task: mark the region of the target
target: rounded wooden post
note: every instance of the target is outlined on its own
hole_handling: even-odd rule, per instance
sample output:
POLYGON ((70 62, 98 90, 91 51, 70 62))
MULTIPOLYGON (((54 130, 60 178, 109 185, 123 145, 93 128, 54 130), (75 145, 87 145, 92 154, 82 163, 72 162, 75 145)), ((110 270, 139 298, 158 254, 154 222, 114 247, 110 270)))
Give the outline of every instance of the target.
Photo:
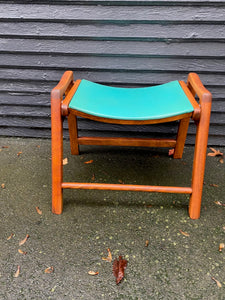
POLYGON ((181 159, 183 155, 183 152, 185 144, 187 133, 188 130, 190 117, 182 119, 181 119, 179 124, 176 141, 176 145, 174 151, 173 158, 177 159, 181 159))
POLYGON ((57 90, 53 90, 51 94, 51 127, 52 149, 52 212, 56 214, 62 214, 63 205, 62 190, 61 183, 62 185, 63 171, 62 163, 63 155, 63 131, 61 111, 61 104, 60 95, 57 90))
POLYGON ((52 145, 52 212, 56 214, 61 214, 63 209, 62 180, 63 182, 63 163, 62 165, 63 157, 63 127, 62 104, 63 95, 67 94, 70 89, 73 82, 73 71, 66 71, 63 75, 60 81, 56 87, 52 90, 51 95, 51 129, 52 145))
POLYGON ((79 155, 79 151, 78 136, 77 119, 76 115, 70 114, 69 113, 68 118, 69 132, 70 140, 71 154, 74 155, 79 155))
POLYGON ((200 216, 201 204, 203 185, 205 166, 207 147, 210 118, 212 97, 210 92, 203 94, 200 100, 201 108, 201 114, 199 122, 197 122, 197 129, 195 147, 194 159, 193 163, 192 184, 192 194, 190 198, 189 207, 189 214, 191 219, 198 219, 200 216))

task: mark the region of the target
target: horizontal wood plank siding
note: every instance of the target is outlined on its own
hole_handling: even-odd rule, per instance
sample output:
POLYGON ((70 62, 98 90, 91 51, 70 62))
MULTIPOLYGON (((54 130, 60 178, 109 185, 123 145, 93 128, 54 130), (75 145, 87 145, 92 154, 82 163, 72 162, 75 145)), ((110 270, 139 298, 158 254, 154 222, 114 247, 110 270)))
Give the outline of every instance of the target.
MULTIPOLYGON (((77 1, 73 0, 39 1, 35 0, 27 1, 0 1, 0 135, 50 138, 50 91, 56 84, 65 70, 72 69, 76 79, 83 78, 97 82, 114 86, 135 87, 150 86, 174 80, 186 80, 188 72, 197 72, 205 85, 213 94, 212 114, 209 141, 210 145, 225 146, 225 2, 213 0, 199 1, 189 0, 163 0, 159 1, 111 0, 89 0, 77 1)), ((117 136, 122 135, 174 137, 176 132, 177 123, 146 126, 123 126, 97 123, 80 118, 78 124, 80 134, 117 136)), ((186 143, 193 144, 195 135, 195 126, 191 122, 186 143)), ((65 137, 68 137, 67 126, 65 122, 65 137)))

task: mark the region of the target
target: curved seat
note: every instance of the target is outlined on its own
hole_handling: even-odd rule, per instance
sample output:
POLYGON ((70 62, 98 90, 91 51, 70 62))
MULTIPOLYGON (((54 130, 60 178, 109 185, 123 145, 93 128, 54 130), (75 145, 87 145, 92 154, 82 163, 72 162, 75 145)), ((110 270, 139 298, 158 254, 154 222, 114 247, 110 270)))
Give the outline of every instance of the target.
POLYGON ((152 87, 136 88, 121 88, 102 85, 85 80, 81 80, 77 90, 69 104, 69 108, 77 110, 87 114, 105 118, 127 120, 153 120, 167 118, 187 113, 191 113, 195 110, 180 85, 179 81, 174 81, 164 84, 152 87))

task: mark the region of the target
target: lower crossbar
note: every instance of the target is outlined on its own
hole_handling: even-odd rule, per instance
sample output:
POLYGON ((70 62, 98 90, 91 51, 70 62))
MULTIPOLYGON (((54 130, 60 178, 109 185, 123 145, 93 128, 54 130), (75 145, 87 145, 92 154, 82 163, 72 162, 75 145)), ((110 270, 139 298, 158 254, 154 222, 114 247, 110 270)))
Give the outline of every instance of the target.
POLYGON ((105 145, 124 146, 128 146, 149 147, 172 147, 172 148, 176 146, 176 140, 174 139, 163 139, 143 138, 130 138, 122 137, 118 138, 112 137, 79 137, 78 140, 78 144, 81 145, 105 145))
POLYGON ((153 192, 169 193, 190 194, 192 193, 192 188, 188 187, 183 187, 163 186, 158 186, 138 185, 118 184, 112 184, 92 183, 88 183, 68 182, 63 182, 61 186, 62 188, 67 189, 80 189, 111 190, 132 191, 153 192))

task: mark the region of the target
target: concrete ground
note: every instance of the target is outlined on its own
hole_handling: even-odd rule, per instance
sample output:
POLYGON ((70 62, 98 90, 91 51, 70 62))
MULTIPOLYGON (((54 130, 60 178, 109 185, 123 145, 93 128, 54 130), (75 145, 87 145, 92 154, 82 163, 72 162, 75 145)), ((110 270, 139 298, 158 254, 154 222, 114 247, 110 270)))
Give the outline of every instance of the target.
MULTIPOLYGON (((219 204, 225 204, 225 165, 219 162, 220 157, 207 157, 206 171, 201 216, 199 220, 191 220, 187 214, 188 199, 187 195, 159 194, 139 192, 64 190, 64 210, 62 215, 54 215, 51 211, 51 156, 49 140, 31 139, 0 138, 1 169, 0 176, 0 299, 88 299, 197 299, 225 299, 225 249, 219 250, 219 245, 225 242, 225 207, 219 204), (124 280, 117 286, 112 270, 112 262, 103 261, 101 257, 107 257, 107 248, 111 249, 113 260, 121 254, 128 262, 124 280), (19 243, 28 234, 30 238, 20 247, 19 243), (53 273, 44 273, 49 266, 54 268, 53 273), (88 275, 89 271, 100 272, 94 276, 88 275), (19 265, 20 273, 18 277, 14 276, 19 265), (26 255, 19 253, 18 249, 26 251, 26 255), (36 206, 42 211, 42 215, 37 213, 36 206), (146 239, 150 244, 145 247, 146 239)), ((181 186, 190 185, 193 147, 185 148, 183 160, 174 160, 167 155, 168 149, 124 148, 89 146, 81 147, 81 155, 71 157, 69 149, 69 142, 65 141, 64 158, 68 158, 68 163, 64 166, 65 180, 101 182, 172 185, 176 183, 181 186), (85 165, 90 159, 94 162, 85 165)))

